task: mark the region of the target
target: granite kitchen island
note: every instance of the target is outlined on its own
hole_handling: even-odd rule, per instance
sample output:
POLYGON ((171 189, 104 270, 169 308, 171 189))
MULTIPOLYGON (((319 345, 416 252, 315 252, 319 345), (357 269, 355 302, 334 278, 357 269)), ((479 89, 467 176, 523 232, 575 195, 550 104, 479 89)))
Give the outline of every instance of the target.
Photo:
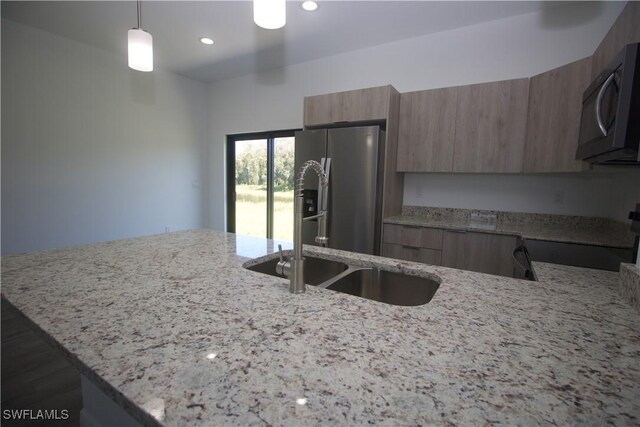
POLYGON ((206 230, 194 230, 2 258, 2 295, 23 314, 28 323, 67 357, 96 386, 142 424, 176 426, 242 425, 483 424, 493 423, 524 424, 637 425, 640 421, 640 314, 618 294, 616 273, 539 263, 535 265, 539 283, 312 247, 304 248, 317 256, 429 277, 441 283, 431 303, 414 307, 393 306, 310 286, 304 295, 289 294, 288 281, 243 269, 254 257, 274 257, 273 242, 206 230))

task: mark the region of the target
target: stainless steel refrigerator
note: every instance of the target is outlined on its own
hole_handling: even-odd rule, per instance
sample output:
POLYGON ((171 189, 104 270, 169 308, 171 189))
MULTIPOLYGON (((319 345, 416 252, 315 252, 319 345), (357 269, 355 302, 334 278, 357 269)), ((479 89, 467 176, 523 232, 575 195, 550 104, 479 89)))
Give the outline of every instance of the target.
MULTIPOLYGON (((379 255, 380 251, 381 231, 385 133, 377 126, 356 127, 299 131, 295 135, 295 157, 296 183, 300 168, 305 161, 314 160, 331 159, 329 170, 328 216, 328 247, 362 253, 379 255)), ((318 203, 318 179, 316 174, 310 172, 305 176, 304 217, 317 215, 318 203)), ((302 237, 304 244, 316 245, 314 239, 317 233, 317 220, 303 221, 302 237)))

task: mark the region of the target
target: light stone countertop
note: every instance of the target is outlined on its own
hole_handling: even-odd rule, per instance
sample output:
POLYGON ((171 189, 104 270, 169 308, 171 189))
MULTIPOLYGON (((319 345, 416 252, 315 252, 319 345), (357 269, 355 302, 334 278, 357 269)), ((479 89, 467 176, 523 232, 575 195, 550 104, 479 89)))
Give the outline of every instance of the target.
POLYGON ((362 425, 451 424, 566 425, 637 425, 640 421, 640 340, 638 312, 618 294, 618 273, 535 263, 540 283, 306 246, 307 253, 429 277, 442 282, 431 303, 420 307, 397 307, 310 286, 304 295, 290 295, 286 280, 248 271, 241 266, 251 258, 273 252, 273 242, 206 230, 194 230, 2 258, 2 293, 44 337, 65 353, 72 363, 138 420, 148 425, 185 426, 257 425, 362 425), (162 398, 166 415, 158 421, 142 408, 162 398), (296 405, 298 398, 307 398, 307 405, 296 405))
POLYGON ((438 228, 519 236, 528 239, 601 246, 620 248, 633 248, 634 241, 627 228, 616 225, 607 225, 579 227, 574 224, 570 226, 560 224, 528 223, 497 223, 494 228, 486 228, 484 223, 475 226, 466 219, 456 218, 437 218, 408 215, 400 215, 386 218, 384 223, 438 228))
POLYGON ((633 306, 640 311, 640 267, 636 265, 627 263, 622 263, 620 267, 619 280, 619 289, 622 296, 633 306))

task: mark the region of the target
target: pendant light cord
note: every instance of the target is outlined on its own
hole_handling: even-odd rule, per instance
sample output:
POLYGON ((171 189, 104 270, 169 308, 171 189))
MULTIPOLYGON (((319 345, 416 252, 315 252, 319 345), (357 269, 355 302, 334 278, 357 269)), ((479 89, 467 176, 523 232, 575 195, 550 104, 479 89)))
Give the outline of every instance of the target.
POLYGON ((138 23, 137 21, 138 27, 136 28, 141 29, 141 0, 137 0, 137 15, 138 23))

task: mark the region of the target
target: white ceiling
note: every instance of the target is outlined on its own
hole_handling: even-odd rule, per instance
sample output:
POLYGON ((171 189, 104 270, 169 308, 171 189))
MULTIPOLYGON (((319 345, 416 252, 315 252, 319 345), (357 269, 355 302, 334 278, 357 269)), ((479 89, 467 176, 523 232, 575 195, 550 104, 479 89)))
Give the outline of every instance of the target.
MULTIPOLYGON (((155 66, 175 72, 200 81, 209 82, 311 60, 352 50, 555 7, 561 2, 521 1, 334 1, 320 0, 318 10, 312 13, 301 10, 300 1, 287 1, 287 25, 281 30, 263 30, 253 23, 251 1, 142 1, 142 27, 153 35, 155 66), (213 46, 202 45, 199 40, 204 35, 216 40, 213 46)), ((114 52, 126 59, 127 30, 136 26, 136 1, 2 1, 2 17, 114 52)))

